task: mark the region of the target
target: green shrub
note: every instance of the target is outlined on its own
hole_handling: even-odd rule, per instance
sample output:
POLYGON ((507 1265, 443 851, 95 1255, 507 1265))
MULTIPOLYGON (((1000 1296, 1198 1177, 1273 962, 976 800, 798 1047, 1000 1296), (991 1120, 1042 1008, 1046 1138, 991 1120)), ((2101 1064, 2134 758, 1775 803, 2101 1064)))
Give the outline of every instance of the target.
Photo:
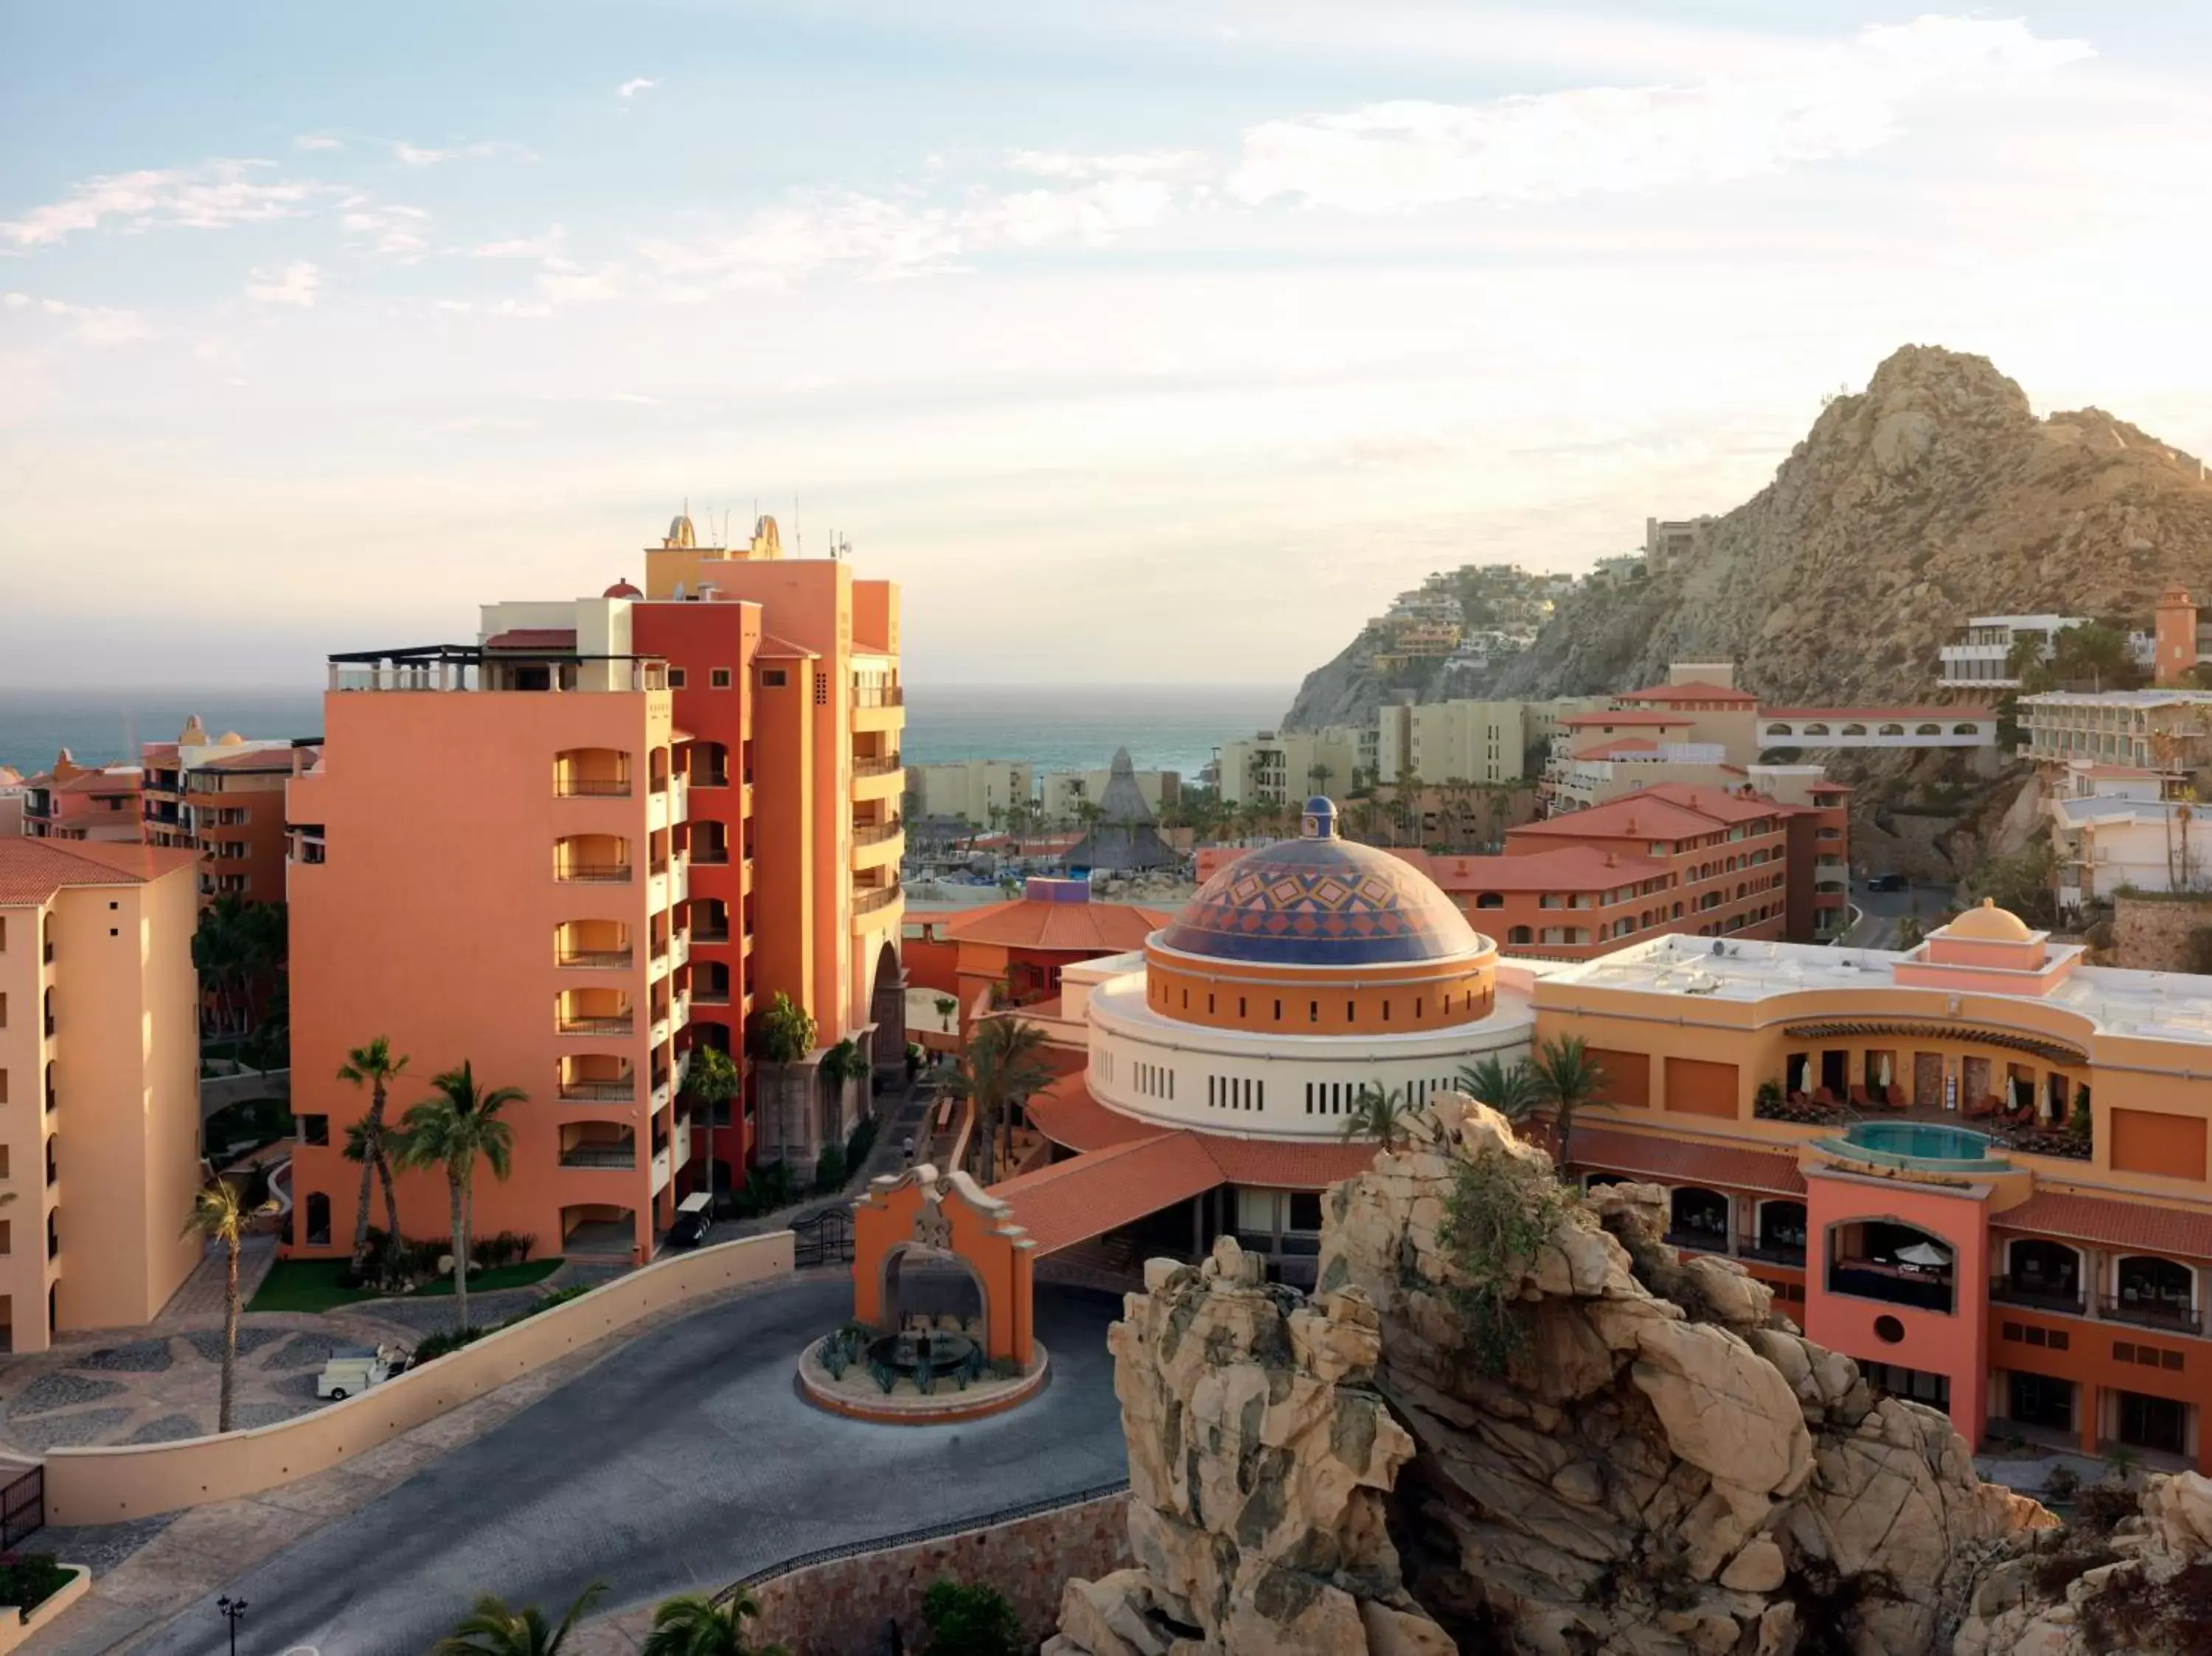
POLYGON ((925 1595, 921 1613, 931 1631, 930 1656, 1016 1656, 1026 1647, 1018 1618, 1007 1597, 988 1586, 963 1584, 944 1578, 932 1586, 925 1595))
POLYGON ((21 1555, 0 1554, 0 1604, 15 1606, 27 1613, 70 1582, 72 1573, 60 1565, 52 1554, 28 1553, 21 1555))
POLYGON ((846 1158, 842 1149, 835 1143, 823 1148, 817 1160, 815 1176, 815 1185, 817 1192, 833 1192, 842 1188, 845 1180, 847 1168, 846 1158))
POLYGON ((1446 1204, 1445 1224, 1440 1240, 1465 1277, 1467 1285, 1453 1291, 1468 1325, 1470 1348, 1478 1362, 1489 1374, 1501 1374, 1526 1338, 1526 1327, 1515 1309, 1522 1276, 1572 1206, 1572 1196, 1547 1169, 1492 1149, 1457 1170, 1456 1184, 1446 1204))
POLYGON ((862 1118, 855 1125, 847 1139, 844 1153, 845 1163, 848 1170, 860 1168, 865 1162, 878 1137, 879 1123, 873 1115, 862 1118))

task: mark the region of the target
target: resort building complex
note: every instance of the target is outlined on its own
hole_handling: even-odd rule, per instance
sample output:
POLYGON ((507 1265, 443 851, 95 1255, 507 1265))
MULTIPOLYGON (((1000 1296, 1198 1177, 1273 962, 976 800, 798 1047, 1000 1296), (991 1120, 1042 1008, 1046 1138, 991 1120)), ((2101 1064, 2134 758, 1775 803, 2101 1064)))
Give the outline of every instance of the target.
POLYGON ((198 1260, 199 1247, 182 1232, 199 1180, 198 991, 190 947, 197 915, 191 853, 129 844, 21 837, 0 839, 0 1183, 16 1198, 0 1210, 0 1346, 16 1353, 45 1351, 57 1333, 142 1324, 155 1315, 198 1260))
POLYGON ((2088 617, 2041 614, 1972 616, 1950 641, 1941 647, 1939 683, 1942 688, 1984 692, 2018 688, 2021 680, 2013 665, 2014 649, 2024 639, 2033 640, 2039 659, 2050 658, 2058 632, 2087 623, 2088 617))
POLYGON ((2123 1445, 2212 1465, 2212 1344, 2206 1339, 2212 1248, 2206 1141, 2212 1118, 2212 998, 2188 977, 2081 966, 2081 954, 1985 905, 1904 953, 1669 937, 1540 974, 1534 992, 1539 1036, 1581 1036, 1606 1074, 1607 1102, 1579 1114, 1568 1154, 1589 1178, 1653 1180, 1669 1186, 1676 1246, 1735 1256, 1771 1283, 1811 1338, 1858 1359, 1878 1385, 1948 1410, 1970 1441, 2014 1431, 2089 1450, 2123 1445))
POLYGON ((26 779, 22 786, 21 831, 33 838, 111 843, 135 843, 143 840, 140 801, 143 778, 138 767, 124 766, 90 767, 78 766, 64 748, 51 769, 26 779))
MULTIPOLYGON (((648 1258, 688 1188, 732 1187, 759 1160, 805 1162, 850 1130, 865 1083, 817 1074, 822 1056, 846 1040, 886 1069, 903 1063, 897 595, 835 560, 784 560, 771 519, 740 549, 701 547, 682 518, 646 556, 647 588, 618 583, 597 599, 486 605, 475 643, 334 656, 320 753, 302 749, 291 785, 291 1016, 299 1147, 293 1249, 349 1252, 359 1169, 344 1158, 345 1129, 368 1108, 366 1092, 334 1078, 349 1050, 381 1035, 411 1064, 391 1108, 395 1119, 438 1072, 470 1062, 481 1086, 520 1088, 511 1176, 476 1180, 476 1230, 532 1233, 542 1250, 648 1258), (744 1039, 747 1016, 781 993, 816 1021, 817 1046, 779 1072, 766 1103, 744 1039), (685 1066, 700 1044, 729 1052, 743 1079, 739 1098, 696 1122, 680 1090, 685 1066), (434 826, 392 809, 392 785, 401 775, 442 802, 434 826)), ((447 1220, 442 1178, 402 1175, 401 1222, 410 1235, 439 1235, 447 1220)))
POLYGON ((146 843, 194 850, 204 858, 198 877, 202 899, 231 896, 250 902, 279 903, 286 901, 287 829, 284 794, 295 765, 289 740, 247 740, 231 731, 212 740, 195 717, 174 743, 148 744, 141 750, 142 810, 146 843))

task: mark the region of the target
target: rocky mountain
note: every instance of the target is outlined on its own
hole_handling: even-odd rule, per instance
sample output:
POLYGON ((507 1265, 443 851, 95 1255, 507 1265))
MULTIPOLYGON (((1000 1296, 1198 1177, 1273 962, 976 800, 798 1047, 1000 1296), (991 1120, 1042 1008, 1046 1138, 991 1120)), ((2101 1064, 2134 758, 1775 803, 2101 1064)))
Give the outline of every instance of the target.
MULTIPOLYGON (((1736 659, 1742 686, 1781 704, 1914 701, 1934 695, 1940 644, 1969 614, 2057 612, 2121 618, 2146 626, 2158 590, 2177 580, 2212 598, 2212 487, 2199 460, 2095 408, 2035 417, 2021 387, 1980 356, 1908 345, 1881 363, 1863 394, 1835 397, 1759 494, 1712 523, 1696 552, 1637 579, 1583 585, 1562 601, 1531 648, 1492 668, 1468 694, 1534 697, 1616 691, 1660 680, 1673 659, 1736 659)), ((1383 690, 1347 652, 1310 676, 1284 724, 1299 727, 1368 718, 1383 690)))
POLYGON ((1269 1285, 1230 1240, 1200 1269, 1158 1259, 1110 1336, 1130 1461, 1132 1569, 1068 1586, 1050 1656, 1929 1656, 1974 1610, 2022 1612, 1987 1635, 2008 1635, 2036 1613, 2028 1592, 1978 1598, 1979 1581, 2054 1520, 2037 1504, 1977 1479, 1970 1450, 1939 1412, 1872 1394, 1853 1362, 1809 1343, 1772 1313, 1769 1293, 1732 1261, 1663 1247, 1664 1194, 1657 1186, 1609 1186, 1584 1204, 1565 1195, 1545 1158, 1484 1106, 1452 1098, 1414 1124, 1410 1142, 1328 1196, 1317 1295, 1269 1285), (1486 1289, 1518 1337, 1477 1311, 1486 1289), (1487 1265, 1474 1264, 1468 1234, 1493 1242, 1487 1265))

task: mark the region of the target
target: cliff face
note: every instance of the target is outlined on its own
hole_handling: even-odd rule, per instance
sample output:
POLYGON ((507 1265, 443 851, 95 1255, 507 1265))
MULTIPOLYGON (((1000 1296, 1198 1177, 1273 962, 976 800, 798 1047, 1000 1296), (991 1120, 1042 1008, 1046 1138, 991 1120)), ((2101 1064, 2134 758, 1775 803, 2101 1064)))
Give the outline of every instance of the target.
MULTIPOLYGON (((2197 461, 2095 408, 2035 418, 2021 388, 1982 357, 1908 345, 1881 364, 1864 393, 1834 399, 1760 494, 1715 522, 1698 553, 1643 580, 1581 588, 1562 602, 1531 649, 1498 667, 1479 693, 1515 698, 1613 692, 1660 680, 1673 659, 1735 659, 1740 683, 1776 703, 1901 702, 1933 695, 1941 642, 1971 614, 2044 612, 2121 616, 2145 624, 2163 585, 2212 585, 2212 488, 2197 461)), ((1313 674, 1285 723, 1313 724, 1375 700, 1346 657, 1313 674)))
POLYGON ((1870 1395, 1852 1362, 1808 1343, 1771 1316, 1768 1292, 1729 1261, 1700 1257, 1679 1266, 1657 1242, 1664 1195, 1654 1186, 1611 1187, 1594 1208, 1551 1198, 1524 1259, 1510 1254, 1502 1288, 1521 1334, 1500 1367, 1467 1304, 1477 1281, 1449 1233, 1464 1169, 1502 1169, 1514 1189, 1553 1190, 1548 1162, 1483 1107, 1450 1099, 1397 1151, 1327 1198, 1319 1298, 1265 1284, 1229 1241, 1199 1271, 1156 1260, 1112 1337, 1130 1459, 1133 1570, 1067 1586, 1054 1656, 1427 1656, 1455 1649, 1554 1656, 1922 1656, 1965 1611, 1979 1567, 2006 1538, 2051 1521, 2038 1506, 1976 1479, 1968 1447, 1933 1410, 1870 1395))

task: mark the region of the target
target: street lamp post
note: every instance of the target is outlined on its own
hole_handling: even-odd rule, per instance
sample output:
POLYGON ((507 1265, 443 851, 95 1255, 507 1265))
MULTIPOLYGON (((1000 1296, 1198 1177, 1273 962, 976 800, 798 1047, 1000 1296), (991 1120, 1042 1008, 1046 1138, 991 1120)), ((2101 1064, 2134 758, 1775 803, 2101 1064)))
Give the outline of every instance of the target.
POLYGON ((218 1611, 228 1622, 229 1656, 237 1656, 237 1625, 247 1611, 248 1603, 241 1598, 234 1601, 226 1595, 218 1599, 218 1611))

